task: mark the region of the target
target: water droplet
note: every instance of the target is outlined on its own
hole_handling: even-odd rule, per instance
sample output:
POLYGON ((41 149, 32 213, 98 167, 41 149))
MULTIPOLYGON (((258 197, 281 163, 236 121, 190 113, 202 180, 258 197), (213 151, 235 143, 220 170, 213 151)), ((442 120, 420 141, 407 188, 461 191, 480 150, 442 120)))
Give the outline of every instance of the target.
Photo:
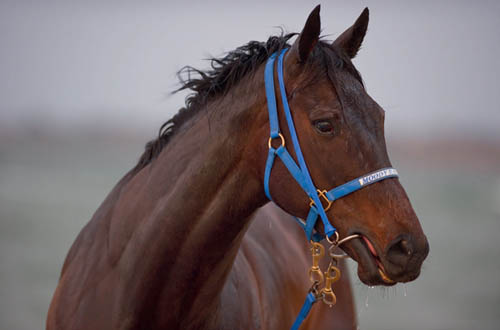
POLYGON ((368 286, 368 290, 366 292, 366 296, 364 305, 367 310, 369 303, 369 299, 370 295, 372 292, 372 290, 376 287, 372 286, 368 286))
POLYGON ((403 286, 403 294, 405 298, 407 295, 407 287, 405 283, 403 286))
POLYGON ((380 287, 380 292, 383 299, 388 299, 388 293, 387 288, 383 287, 380 287))

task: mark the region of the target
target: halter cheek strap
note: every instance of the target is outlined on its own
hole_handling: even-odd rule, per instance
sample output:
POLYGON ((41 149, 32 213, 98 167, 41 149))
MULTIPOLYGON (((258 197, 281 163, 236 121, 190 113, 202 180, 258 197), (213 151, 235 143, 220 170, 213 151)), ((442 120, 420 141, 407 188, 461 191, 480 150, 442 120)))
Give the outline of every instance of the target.
POLYGON ((384 168, 348 182, 329 191, 317 189, 312 180, 301 150, 290 109, 288 104, 283 75, 283 60, 287 49, 283 49, 279 54, 275 53, 268 59, 265 69, 265 87, 268 106, 270 129, 270 135, 268 143, 269 149, 264 178, 264 187, 267 198, 272 199, 269 186, 270 177, 275 158, 279 157, 293 177, 310 198, 310 208, 306 221, 296 218, 297 221, 305 231, 308 240, 320 241, 326 237, 331 237, 336 231, 327 217, 326 212, 331 206, 334 201, 373 183, 389 178, 399 177, 395 168, 384 168), (285 140, 280 130, 278 116, 274 82, 274 65, 278 56, 277 73, 281 99, 286 120, 297 159, 298 165, 285 147, 285 140), (318 216, 323 221, 325 236, 313 232, 318 216), (276 149, 272 145, 273 140, 279 140, 280 144, 276 149), (327 205, 325 209, 323 202, 327 205))
MULTIPOLYGON (((264 184, 267 197, 272 200, 269 188, 269 181, 272 168, 276 154, 280 158, 292 175, 315 205, 321 205, 320 201, 306 165, 299 143, 290 109, 287 100, 283 76, 283 60, 286 49, 281 51, 278 60, 278 79, 281 98, 287 123, 299 165, 297 165, 285 147, 285 142, 283 136, 280 131, 278 117, 274 84, 274 64, 277 53, 273 54, 266 64, 265 73, 266 96, 268 101, 268 106, 270 126, 269 152, 266 166, 264 184), (279 137, 281 141, 281 145, 276 149, 272 148, 271 141, 279 137)), ((324 208, 320 207, 315 209, 316 215, 314 221, 315 223, 319 213, 324 225, 325 232, 328 237, 335 233, 335 229, 328 220, 324 208)), ((306 233, 309 241, 311 235, 306 233)))

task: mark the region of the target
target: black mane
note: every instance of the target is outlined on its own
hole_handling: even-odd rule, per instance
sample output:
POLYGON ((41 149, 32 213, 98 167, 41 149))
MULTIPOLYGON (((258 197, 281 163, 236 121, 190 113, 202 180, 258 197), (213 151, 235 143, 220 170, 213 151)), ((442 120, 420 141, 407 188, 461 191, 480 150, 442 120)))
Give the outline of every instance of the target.
MULTIPOLYGON (((211 68, 203 71, 190 66, 185 66, 177 73, 181 86, 173 93, 185 90, 193 91, 186 98, 185 107, 181 108, 176 115, 163 124, 160 128, 158 137, 147 143, 145 149, 134 170, 140 170, 156 158, 171 138, 184 123, 196 115, 209 100, 222 96, 249 73, 254 71, 274 53, 290 46, 288 42, 296 33, 283 34, 276 36, 272 36, 265 42, 252 41, 228 53, 223 57, 209 59, 211 68)), ((329 43, 320 41, 311 58, 322 63, 323 73, 325 69, 330 72, 335 68, 345 68, 361 82, 361 77, 349 59, 343 53, 333 49, 329 43)))

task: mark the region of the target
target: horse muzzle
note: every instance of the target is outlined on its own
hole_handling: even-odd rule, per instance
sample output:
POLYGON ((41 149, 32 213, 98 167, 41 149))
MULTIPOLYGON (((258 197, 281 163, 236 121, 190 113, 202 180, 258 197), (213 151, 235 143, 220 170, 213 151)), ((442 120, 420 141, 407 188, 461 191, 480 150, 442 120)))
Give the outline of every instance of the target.
POLYGON ((380 250, 366 235, 361 234, 361 239, 353 240, 343 248, 358 264, 358 276, 362 282, 368 285, 381 285, 390 286, 400 282, 408 282, 414 280, 419 276, 422 264, 429 252, 429 244, 424 234, 420 240, 418 240, 409 235, 402 235, 391 242, 382 254, 380 250))

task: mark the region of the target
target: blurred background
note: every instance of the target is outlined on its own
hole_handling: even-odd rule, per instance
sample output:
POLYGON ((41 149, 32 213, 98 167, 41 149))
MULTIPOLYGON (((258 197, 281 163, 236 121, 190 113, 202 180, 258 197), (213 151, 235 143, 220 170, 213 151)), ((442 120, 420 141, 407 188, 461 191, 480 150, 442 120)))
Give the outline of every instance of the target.
MULTIPOLYGON (((218 56, 251 40, 266 40, 269 35, 279 33, 278 25, 290 32, 300 31, 308 14, 319 1, 192 1, 177 4, 169 1, 27 1, 1 0, 0 8, 0 329, 42 329, 66 253, 76 236, 117 181, 136 163, 145 143, 156 135, 159 127, 183 105, 185 94, 169 94, 178 86, 175 74, 184 64, 206 69, 208 56, 218 56)), ((354 62, 364 78, 368 92, 386 111, 386 137, 391 158, 411 199, 430 242, 431 249, 420 276, 415 282, 387 289, 369 288, 354 279, 360 329, 498 329, 500 304, 500 116, 498 87, 500 71, 500 3, 496 1, 326 1, 322 3, 322 33, 333 39, 353 23, 366 5, 370 8, 370 26, 362 48, 354 62)))

